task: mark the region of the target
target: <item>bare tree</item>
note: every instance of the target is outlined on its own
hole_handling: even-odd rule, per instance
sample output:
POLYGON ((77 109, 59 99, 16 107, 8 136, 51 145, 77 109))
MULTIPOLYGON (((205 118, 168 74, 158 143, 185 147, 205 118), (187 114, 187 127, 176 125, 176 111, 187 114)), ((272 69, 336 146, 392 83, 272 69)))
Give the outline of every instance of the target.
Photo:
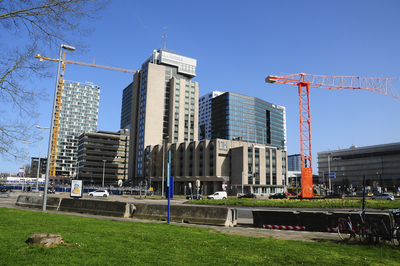
POLYGON ((34 126, 38 117, 37 108, 40 102, 49 99, 43 88, 37 89, 31 78, 43 79, 51 77, 55 73, 49 69, 49 63, 40 63, 33 57, 38 53, 50 56, 55 56, 59 50, 60 44, 67 44, 75 47, 84 52, 88 47, 83 44, 81 37, 89 36, 94 29, 85 26, 84 21, 99 19, 98 12, 108 6, 112 0, 0 0, 0 24, 3 29, 0 34, 0 74, 0 156, 4 159, 16 158, 21 156, 21 151, 15 147, 22 140, 36 141, 39 137, 34 137, 34 126))

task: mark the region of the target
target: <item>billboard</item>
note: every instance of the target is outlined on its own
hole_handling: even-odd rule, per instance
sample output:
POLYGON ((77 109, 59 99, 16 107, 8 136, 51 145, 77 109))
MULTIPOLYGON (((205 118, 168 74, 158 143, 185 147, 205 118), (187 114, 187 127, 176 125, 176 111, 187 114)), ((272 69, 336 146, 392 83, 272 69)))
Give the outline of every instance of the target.
POLYGON ((71 186, 70 197, 78 198, 82 198, 83 194, 83 180, 71 180, 71 186))

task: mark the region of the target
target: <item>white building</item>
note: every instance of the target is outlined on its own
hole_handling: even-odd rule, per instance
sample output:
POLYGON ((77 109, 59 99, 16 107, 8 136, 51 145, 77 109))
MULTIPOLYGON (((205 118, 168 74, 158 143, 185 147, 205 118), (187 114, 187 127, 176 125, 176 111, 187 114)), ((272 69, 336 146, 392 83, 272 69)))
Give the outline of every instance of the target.
POLYGON ((207 94, 199 98, 199 135, 198 140, 202 140, 206 139, 211 140, 211 107, 212 105, 211 100, 216 97, 220 95, 224 94, 224 92, 217 91, 213 91, 213 92, 207 94))
POLYGON ((85 132, 97 132, 97 125, 100 88, 92 83, 84 83, 69 81, 64 81, 60 114, 60 120, 57 147, 56 176, 75 176, 77 168, 77 161, 79 136, 85 132))

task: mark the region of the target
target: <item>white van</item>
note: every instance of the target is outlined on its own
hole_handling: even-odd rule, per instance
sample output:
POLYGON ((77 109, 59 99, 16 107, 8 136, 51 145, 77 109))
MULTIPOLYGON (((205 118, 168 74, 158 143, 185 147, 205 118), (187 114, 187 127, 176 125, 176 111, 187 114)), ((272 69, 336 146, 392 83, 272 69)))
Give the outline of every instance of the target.
POLYGON ((218 191, 213 194, 208 196, 207 195, 207 199, 227 199, 227 192, 225 191, 218 191))

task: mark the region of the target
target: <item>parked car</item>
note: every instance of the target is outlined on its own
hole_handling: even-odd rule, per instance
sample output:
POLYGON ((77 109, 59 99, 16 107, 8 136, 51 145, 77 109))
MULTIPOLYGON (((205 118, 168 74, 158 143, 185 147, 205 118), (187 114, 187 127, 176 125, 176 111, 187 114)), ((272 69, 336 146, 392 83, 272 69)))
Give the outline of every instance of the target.
POLYGON ((91 192, 90 193, 89 191, 88 196, 98 196, 107 197, 109 196, 109 192, 106 190, 96 190, 91 192))
POLYGON ((201 200, 203 199, 203 196, 200 194, 194 194, 192 195, 187 195, 186 199, 201 200))
POLYGON ((277 193, 275 194, 270 196, 269 199, 284 199, 288 198, 288 195, 285 193, 277 193))
POLYGON ((208 196, 207 195, 207 199, 227 199, 227 192, 225 191, 218 191, 213 194, 208 196))
POLYGON ((240 194, 238 197, 239 199, 244 198, 254 198, 258 197, 254 194, 252 193, 248 193, 246 194, 240 194))
POLYGON ((394 200, 394 196, 392 194, 386 193, 382 193, 371 197, 371 200, 394 200))
POLYGON ((323 198, 344 198, 344 194, 338 193, 333 193, 331 194, 327 195, 323 198))

